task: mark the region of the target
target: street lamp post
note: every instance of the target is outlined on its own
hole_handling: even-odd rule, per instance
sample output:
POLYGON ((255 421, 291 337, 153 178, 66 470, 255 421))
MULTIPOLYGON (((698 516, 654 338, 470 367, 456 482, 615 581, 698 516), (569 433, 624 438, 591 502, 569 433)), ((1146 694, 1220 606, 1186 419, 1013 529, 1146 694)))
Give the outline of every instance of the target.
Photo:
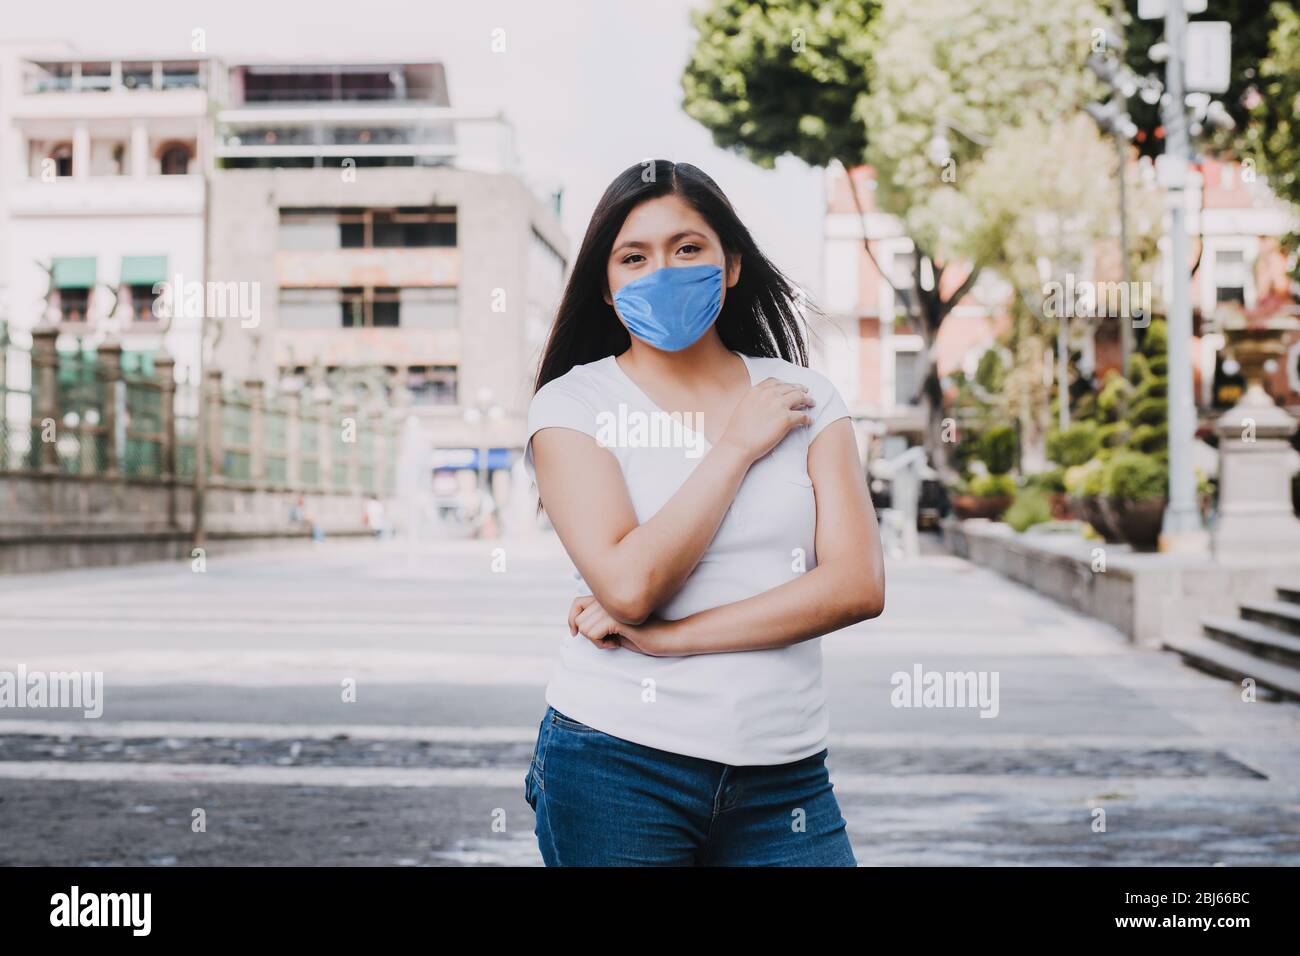
POLYGON ((1168 371, 1168 503, 1162 523, 1161 550, 1202 552, 1208 549, 1208 537, 1201 526, 1191 454, 1196 421, 1189 347, 1192 334, 1189 282, 1185 191, 1189 151, 1184 95, 1184 38, 1187 27, 1187 11, 1183 1, 1165 3, 1165 42, 1168 46, 1163 118, 1166 131, 1167 192, 1171 216, 1170 257, 1173 286, 1167 313, 1168 371))
POLYGON ((484 386, 477 391, 475 403, 466 407, 463 416, 466 423, 472 426, 481 426, 478 430, 478 487, 490 490, 490 479, 488 467, 488 457, 490 449, 489 423, 499 421, 505 414, 505 409, 494 401, 495 397, 491 388, 484 386))

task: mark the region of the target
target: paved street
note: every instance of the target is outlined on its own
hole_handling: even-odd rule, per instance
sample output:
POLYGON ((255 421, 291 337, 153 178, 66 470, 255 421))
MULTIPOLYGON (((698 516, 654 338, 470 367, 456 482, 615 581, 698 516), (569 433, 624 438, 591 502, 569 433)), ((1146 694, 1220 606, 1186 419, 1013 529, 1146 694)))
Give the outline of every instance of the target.
MULTIPOLYGON (((103 671, 105 713, 97 720, 72 710, 0 708, 0 864, 358 864, 403 865, 540 864, 522 786, 554 651, 568 636, 564 621, 573 582, 556 541, 450 542, 418 549, 363 541, 211 558, 204 574, 185 562, 0 579, 0 671, 103 671), (192 832, 194 810, 202 809, 207 831, 192 832)), ((824 641, 832 721, 832 774, 860 862, 867 864, 1300 864, 1300 706, 1241 700, 1235 686, 1185 668, 1172 654, 1131 649, 1117 633, 964 561, 933 551, 915 562, 889 565, 886 615, 824 641), (892 707, 890 675, 923 670, 997 672, 998 712, 992 720, 969 708, 892 707), (1097 807, 1105 811, 1105 832, 1093 832, 1097 807)))

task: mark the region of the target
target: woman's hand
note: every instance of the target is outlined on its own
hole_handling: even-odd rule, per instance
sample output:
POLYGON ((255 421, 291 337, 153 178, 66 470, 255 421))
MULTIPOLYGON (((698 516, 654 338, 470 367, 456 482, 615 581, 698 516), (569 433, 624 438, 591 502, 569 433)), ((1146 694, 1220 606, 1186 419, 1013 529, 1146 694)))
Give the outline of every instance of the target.
POLYGON ((811 417, 800 409, 812 408, 814 403, 807 387, 777 380, 769 377, 751 388, 734 410, 720 439, 720 444, 730 444, 740 449, 751 462, 761 457, 778 444, 793 427, 811 423, 811 417))
POLYGON ((600 649, 613 650, 623 648, 650 656, 683 656, 683 652, 673 640, 674 632, 671 623, 652 618, 640 625, 629 625, 618 621, 608 614, 593 595, 585 595, 574 599, 569 612, 568 620, 571 635, 581 634, 600 649))

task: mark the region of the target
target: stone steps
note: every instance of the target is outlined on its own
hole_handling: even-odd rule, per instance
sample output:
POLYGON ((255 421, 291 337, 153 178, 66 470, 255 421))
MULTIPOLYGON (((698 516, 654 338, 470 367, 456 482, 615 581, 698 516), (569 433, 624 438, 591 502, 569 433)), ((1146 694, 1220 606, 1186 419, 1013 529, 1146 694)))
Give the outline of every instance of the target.
POLYGON ((1258 687, 1300 703, 1300 671, 1284 665, 1270 662, 1207 637, 1193 636, 1166 639, 1162 645, 1167 649, 1179 653, 1187 664, 1216 676, 1227 678, 1237 684, 1246 677, 1252 679, 1258 687))
POLYGON ((1241 608, 1241 615, 1245 620, 1257 622, 1294 635, 1300 635, 1300 606, 1287 601, 1257 601, 1242 603, 1241 608))
POLYGON ((1203 635, 1169 638, 1163 642, 1163 648, 1179 653, 1188 665, 1237 682, 1250 677, 1260 689, 1300 702, 1300 586, 1277 586, 1278 601, 1253 601, 1240 604, 1240 617, 1213 616, 1202 619, 1203 635))
POLYGON ((1274 662, 1300 670, 1300 636, 1296 636, 1253 621, 1227 617, 1207 617, 1203 622, 1206 637, 1210 639, 1274 662))

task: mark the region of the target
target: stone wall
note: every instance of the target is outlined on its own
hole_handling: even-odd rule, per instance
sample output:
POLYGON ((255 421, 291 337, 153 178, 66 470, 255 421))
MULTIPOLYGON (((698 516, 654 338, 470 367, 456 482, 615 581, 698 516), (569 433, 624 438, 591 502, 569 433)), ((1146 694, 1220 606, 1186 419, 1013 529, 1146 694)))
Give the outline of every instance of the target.
POLYGON ((1273 599, 1275 585, 1300 582, 1300 554, 1281 559, 1271 558, 1227 560, 1134 552, 1126 546, 1085 540, 1073 534, 1033 532, 1019 533, 998 521, 946 519, 940 524, 945 545, 955 554, 995 571, 1090 616, 1110 624, 1137 644, 1157 647, 1164 636, 1199 634, 1203 616, 1214 614, 1236 615, 1240 601, 1273 599))
MULTIPOLYGON (((190 554, 193 498, 190 485, 153 479, 135 480, 119 477, 0 473, 0 573, 29 573, 68 568, 187 558, 190 554)), ((310 536, 310 528, 289 518, 300 493, 289 490, 217 485, 209 486, 206 493, 206 547, 213 553, 239 548, 265 547, 302 541, 310 536)), ((364 521, 364 496, 357 493, 303 493, 305 509, 317 517, 327 536, 369 534, 364 521)))

